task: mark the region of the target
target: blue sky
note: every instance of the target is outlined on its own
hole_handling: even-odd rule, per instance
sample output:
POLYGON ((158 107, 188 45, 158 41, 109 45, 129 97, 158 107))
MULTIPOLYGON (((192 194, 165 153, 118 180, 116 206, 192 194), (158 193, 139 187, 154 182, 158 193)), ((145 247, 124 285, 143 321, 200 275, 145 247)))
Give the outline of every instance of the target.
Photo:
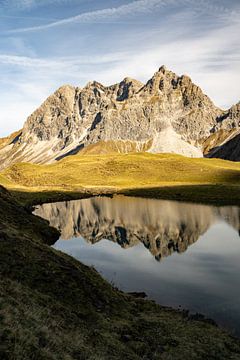
POLYGON ((214 101, 219 107, 227 108, 240 100, 240 0, 79 0, 0 0, 0 136, 4 136, 15 130, 21 128, 26 118, 46 97, 63 84, 71 84, 83 87, 88 81, 97 80, 106 85, 121 81, 124 77, 129 76, 144 81, 148 80, 162 64, 179 74, 188 74, 214 101))

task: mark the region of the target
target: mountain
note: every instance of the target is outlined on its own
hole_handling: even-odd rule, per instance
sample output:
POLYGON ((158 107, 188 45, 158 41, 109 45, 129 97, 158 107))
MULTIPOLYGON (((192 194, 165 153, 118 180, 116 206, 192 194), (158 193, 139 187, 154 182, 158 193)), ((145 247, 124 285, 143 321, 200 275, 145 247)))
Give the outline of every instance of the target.
POLYGON ((90 153, 129 152, 147 151, 155 153, 161 152, 176 153, 191 157, 203 157, 204 143, 209 136, 216 133, 222 129, 228 130, 239 126, 239 104, 227 111, 217 108, 209 98, 185 75, 179 76, 162 66, 146 84, 130 78, 126 78, 118 84, 110 86, 104 86, 97 82, 90 82, 83 88, 74 87, 67 85, 60 88, 43 103, 26 121, 21 132, 11 142, 0 148, 0 167, 2 168, 17 162, 51 163, 68 155, 80 152, 84 154, 90 153))

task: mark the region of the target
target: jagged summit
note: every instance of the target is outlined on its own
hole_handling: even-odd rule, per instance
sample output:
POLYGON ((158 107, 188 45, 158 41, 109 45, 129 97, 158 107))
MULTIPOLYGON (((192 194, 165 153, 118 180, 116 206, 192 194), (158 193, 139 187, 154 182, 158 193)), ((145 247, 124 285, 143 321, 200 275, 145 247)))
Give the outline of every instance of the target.
POLYGON ((165 65, 164 65, 160 66, 160 67, 158 71, 164 73, 168 70, 167 69, 165 65))
POLYGON ((102 84, 96 81, 89 81, 83 89, 94 88, 104 88, 106 87, 102 84))
POLYGON ((139 81, 135 79, 129 77, 125 77, 121 82, 122 83, 129 84, 127 83, 140 84, 143 86, 143 84, 139 81))
POLYGON ((221 129, 238 128, 240 123, 239 116, 239 103, 227 111, 217 108, 213 103, 191 79, 186 75, 179 76, 162 65, 151 79, 144 84, 137 80, 126 77, 119 83, 109 86, 105 86, 96 81, 91 81, 82 88, 65 85, 49 96, 43 104, 27 118, 21 134, 11 143, 5 143, 0 149, 0 167, 5 167, 15 162, 26 161, 37 163, 50 163, 83 150, 85 154, 89 145, 100 144, 95 147, 99 152, 100 145, 104 143, 105 153, 110 143, 110 148, 120 152, 139 151, 162 152, 170 152, 182 154, 188 156, 202 156, 203 144, 209 136, 221 129))

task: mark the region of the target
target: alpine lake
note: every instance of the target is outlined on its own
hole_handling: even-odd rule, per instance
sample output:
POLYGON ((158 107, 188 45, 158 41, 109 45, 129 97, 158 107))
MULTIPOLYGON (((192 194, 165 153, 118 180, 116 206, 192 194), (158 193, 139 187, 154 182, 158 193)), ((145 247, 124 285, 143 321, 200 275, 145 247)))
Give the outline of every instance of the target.
POLYGON ((120 196, 111 197, 96 197, 80 200, 44 204, 36 207, 34 213, 50 222, 50 225, 61 231, 61 238, 52 246, 74 257, 87 265, 92 266, 106 279, 119 289, 128 292, 135 292, 146 293, 148 298, 154 300, 161 305, 184 309, 194 314, 201 314, 216 321, 219 325, 229 330, 236 335, 240 336, 240 239, 239 235, 240 225, 240 208, 236 206, 227 206, 221 207, 162 200, 120 196))

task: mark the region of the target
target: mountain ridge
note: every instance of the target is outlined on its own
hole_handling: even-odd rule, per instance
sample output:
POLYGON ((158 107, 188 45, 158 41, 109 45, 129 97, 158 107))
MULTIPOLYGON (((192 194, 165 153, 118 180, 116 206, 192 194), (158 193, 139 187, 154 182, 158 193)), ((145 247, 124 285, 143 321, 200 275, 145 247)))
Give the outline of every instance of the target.
POLYGON ((223 129, 229 131, 240 126, 240 103, 233 105, 230 109, 225 111, 215 106, 209 97, 186 75, 179 76, 162 65, 151 79, 144 84, 137 80, 126 77, 119 83, 109 86, 105 86, 95 81, 89 82, 82 88, 66 85, 62 86, 45 100, 42 105, 28 117, 21 132, 12 143, 0 147, 0 169, 17 162, 52 163, 66 156, 77 153, 82 150, 86 153, 88 146, 92 146, 100 142, 105 143, 112 142, 121 143, 121 147, 116 151, 123 152, 139 151, 176 153, 191 157, 203 157, 204 143, 211 135, 223 129))

